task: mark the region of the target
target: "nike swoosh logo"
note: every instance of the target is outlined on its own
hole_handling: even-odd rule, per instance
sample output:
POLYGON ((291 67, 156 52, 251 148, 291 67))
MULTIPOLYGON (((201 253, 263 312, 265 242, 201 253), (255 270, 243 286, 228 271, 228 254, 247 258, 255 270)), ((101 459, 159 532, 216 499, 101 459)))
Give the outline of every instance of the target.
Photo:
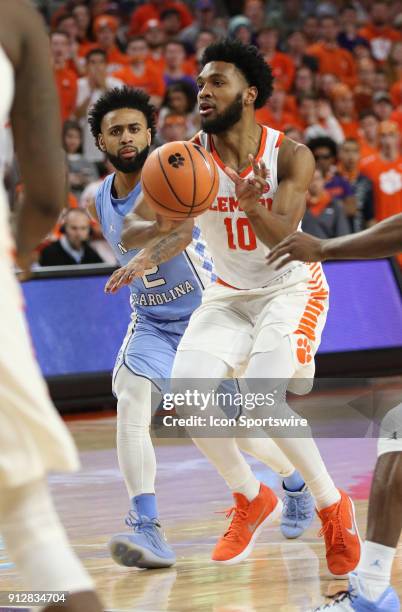
POLYGON ((259 516, 257 520, 253 523, 249 523, 248 526, 249 529, 251 533, 253 533, 261 521, 263 517, 266 512, 266 506, 265 506, 259 516))
POLYGON ((353 515, 353 511, 351 510, 350 512, 352 528, 346 528, 347 531, 353 536, 357 535, 357 532, 355 523, 353 515))

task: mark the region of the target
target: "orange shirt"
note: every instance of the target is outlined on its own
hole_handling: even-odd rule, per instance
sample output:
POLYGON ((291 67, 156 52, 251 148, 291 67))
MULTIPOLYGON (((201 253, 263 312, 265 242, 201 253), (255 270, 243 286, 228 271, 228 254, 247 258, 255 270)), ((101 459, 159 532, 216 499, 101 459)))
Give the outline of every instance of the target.
POLYGON ((129 86, 142 89, 147 92, 151 96, 158 96, 163 97, 166 89, 165 83, 162 75, 154 66, 152 62, 145 62, 145 68, 142 75, 138 75, 132 70, 131 66, 126 66, 119 70, 113 73, 113 76, 119 79, 129 86))
POLYGON ((160 13, 168 9, 174 9, 178 11, 180 15, 182 29, 190 25, 193 20, 191 13, 185 4, 181 2, 177 2, 166 0, 159 9, 159 8, 152 4, 145 4, 137 8, 132 14, 130 22, 130 28, 129 35, 139 34, 142 28, 148 20, 153 19, 160 20, 160 13))
MULTIPOLYGON (((129 59, 127 55, 121 52, 115 44, 106 52, 106 59, 108 66, 108 73, 111 73, 125 66, 129 63, 129 59)), ((95 43, 88 43, 79 48, 79 56, 82 57, 86 55, 89 51, 93 49, 97 49, 101 48, 98 43, 94 42, 95 43)))
POLYGON ((361 165, 361 172, 373 181, 375 217, 378 222, 383 219, 402 212, 402 156, 398 157, 395 161, 386 161, 380 155, 376 155, 366 163, 361 165))
POLYGON ((359 137, 360 151, 360 163, 361 167, 365 165, 369 161, 379 154, 379 150, 378 147, 374 147, 367 142, 363 137, 359 137))
POLYGON ((400 110, 395 110, 391 113, 390 118, 390 120, 393 121, 398 124, 400 132, 402 129, 402 111, 400 110))
POLYGON ((288 112, 284 111, 279 119, 276 118, 268 107, 264 106, 263 108, 257 109, 255 114, 257 122, 263 125, 266 125, 276 130, 283 131, 290 127, 295 127, 301 129, 300 121, 297 116, 288 112))
POLYGON ((291 88, 294 79, 295 73, 295 66, 293 61, 290 57, 283 53, 276 51, 271 60, 267 62, 270 66, 276 83, 280 85, 284 90, 288 92, 291 88))
POLYGON ((358 121, 354 120, 348 121, 342 120, 338 118, 338 121, 340 124, 344 133, 345 138, 354 138, 358 139, 359 135, 359 125, 358 121))
POLYGON ((353 88, 356 83, 356 68, 354 59, 351 53, 345 49, 338 47, 333 48, 327 46, 324 42, 319 42, 308 47, 306 53, 317 58, 319 62, 319 71, 321 74, 330 73, 335 75, 344 83, 353 88))
POLYGON ((396 107, 402 105, 402 80, 396 82, 392 85, 390 89, 390 93, 393 105, 396 107))
POLYGON ((54 75, 59 97, 60 105, 61 118, 63 122, 73 114, 75 110, 77 94, 77 76, 75 72, 66 67, 64 68, 54 70, 54 75))
POLYGON ((387 59, 391 48, 392 42, 401 40, 402 38, 401 34, 396 30, 390 27, 378 28, 374 24, 369 24, 358 31, 359 35, 365 38, 370 42, 371 50, 375 60, 383 62, 387 59))
POLYGON ((317 216, 321 215, 325 208, 331 203, 332 199, 331 195, 328 191, 324 189, 320 195, 313 197, 308 193, 306 200, 307 207, 309 211, 312 215, 317 216))

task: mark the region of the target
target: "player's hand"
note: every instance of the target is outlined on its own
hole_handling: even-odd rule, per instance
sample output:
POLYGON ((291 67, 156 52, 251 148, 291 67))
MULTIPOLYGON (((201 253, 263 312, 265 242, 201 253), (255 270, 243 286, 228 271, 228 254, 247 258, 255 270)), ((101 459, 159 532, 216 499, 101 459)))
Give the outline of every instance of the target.
POLYGON ((266 180, 270 174, 263 160, 259 162, 251 155, 249 155, 249 160, 253 170, 253 176, 249 178, 242 178, 232 169, 226 166, 225 171, 235 183, 236 189, 236 196, 239 202, 239 206, 247 213, 256 208, 263 194, 266 187, 266 180))
POLYGON ((144 249, 143 249, 127 264, 114 272, 107 282, 104 289, 105 293, 115 293, 124 286, 128 285, 136 278, 141 277, 146 273, 144 272, 152 266, 146 256, 144 249))
POLYGON ((290 262, 296 260, 307 262, 323 261, 324 257, 323 250, 323 241, 303 232, 295 232, 283 240, 271 250, 269 254, 266 258, 267 263, 270 265, 280 260, 274 269, 279 269, 290 262))

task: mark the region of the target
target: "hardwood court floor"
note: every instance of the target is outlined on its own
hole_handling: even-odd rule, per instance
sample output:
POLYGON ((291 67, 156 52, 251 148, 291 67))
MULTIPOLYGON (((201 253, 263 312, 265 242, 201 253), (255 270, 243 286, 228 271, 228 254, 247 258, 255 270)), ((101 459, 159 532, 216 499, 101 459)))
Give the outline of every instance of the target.
MULTIPOLYGON (((115 565, 108 554, 107 543, 111 535, 125 529, 124 518, 127 508, 127 498, 123 482, 119 473, 114 445, 115 418, 106 418, 98 420, 85 420, 68 423, 80 449, 83 470, 77 475, 56 475, 49 478, 55 501, 74 548, 94 578, 106 610, 148 612, 214 612, 305 611, 323 601, 323 596, 346 586, 345 581, 334 581, 327 573, 322 539, 317 536, 319 525, 317 519, 301 539, 289 542, 283 538, 277 525, 266 529, 249 559, 236 566, 218 567, 209 562, 210 552, 218 536, 224 531, 226 523, 224 515, 215 513, 231 505, 231 496, 220 478, 191 442, 181 440, 157 441, 156 449, 158 464, 157 488, 160 511, 166 533, 177 554, 177 564, 173 569, 146 571, 125 568, 115 565)), ((337 484, 351 493, 356 503, 358 523, 363 537, 372 469, 376 458, 376 441, 372 439, 320 439, 318 445, 337 484)), ((0 550, 0 589, 21 589, 22 585, 13 569, 8 566, 4 554, 0 550)), ((279 491, 277 476, 253 459, 252 465, 258 477, 279 491)), ((393 583, 402 595, 402 550, 400 546, 394 567, 393 583)))

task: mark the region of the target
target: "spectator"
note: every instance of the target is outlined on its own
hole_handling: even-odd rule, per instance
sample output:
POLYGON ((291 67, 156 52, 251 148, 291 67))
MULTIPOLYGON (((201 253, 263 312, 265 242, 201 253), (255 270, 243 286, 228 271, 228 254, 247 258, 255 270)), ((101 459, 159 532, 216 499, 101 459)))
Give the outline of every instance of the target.
POLYGON ((341 30, 339 33, 337 38, 339 46, 347 50, 352 53, 357 45, 367 46, 367 40, 358 34, 358 14, 355 6, 351 4, 345 6, 344 6, 340 13, 341 30))
POLYGON ((79 50, 80 45, 79 43, 78 36, 79 32, 76 20, 72 13, 66 13, 61 15, 57 22, 57 30, 61 32, 65 32, 69 38, 69 56, 67 66, 78 76, 83 75, 83 69, 81 61, 80 63, 79 50))
POLYGON ((73 209, 66 213, 60 239, 45 247, 40 254, 39 260, 40 266, 54 266, 103 263, 103 261, 98 254, 88 243, 90 237, 91 227, 90 220, 86 212, 81 209, 73 209))
POLYGON ((319 63, 319 72, 322 74, 327 73, 331 73, 335 75, 343 82, 352 87, 356 84, 356 69, 354 59, 351 53, 338 45, 337 39, 339 32, 336 18, 328 16, 320 19, 320 41, 307 48, 307 53, 316 57, 319 63))
POLYGON ((390 119, 393 109, 392 102, 390 96, 387 91, 378 91, 374 95, 372 100, 373 104, 373 109, 380 121, 385 121, 390 119))
POLYGON ((392 85, 397 82, 400 82, 402 78, 402 41, 400 40, 393 43, 390 54, 387 61, 387 68, 388 82, 392 85))
POLYGON ((194 79, 186 73, 185 67, 186 57, 186 51, 183 43, 177 40, 178 41, 171 41, 166 44, 165 51, 165 67, 163 77, 166 85, 169 86, 180 81, 185 82, 192 86, 195 91, 196 87, 194 79))
POLYGON ((72 13, 76 21, 78 32, 78 40, 81 45, 90 42, 91 26, 91 16, 89 8, 85 3, 81 3, 72 8, 72 13))
POLYGON ((301 120, 304 131, 304 140, 309 140, 320 137, 328 137, 337 143, 341 143, 344 139, 343 131, 339 123, 333 114, 332 109, 328 101, 324 99, 318 99, 313 95, 306 94, 301 96, 299 106, 299 116, 301 120))
POLYGON ((386 1, 375 0, 371 6, 370 13, 370 17, 366 26, 359 30, 359 35, 368 40, 371 46, 371 52, 375 60, 383 63, 389 55, 392 43, 394 41, 400 40, 400 33, 396 30, 390 27, 390 12, 388 4, 386 1))
POLYGON ((288 92, 292 86, 295 74, 295 66, 292 59, 287 55, 277 50, 278 38, 278 31, 270 27, 266 26, 259 31, 257 35, 257 44, 265 60, 270 66, 275 79, 275 83, 288 92))
POLYGON ((308 192, 306 202, 307 207, 306 212, 302 221, 302 229, 306 232, 323 239, 341 236, 349 233, 349 226, 342 205, 336 200, 332 198, 330 193, 325 189, 323 172, 320 168, 316 168, 308 192))
POLYGON ((358 133, 359 125, 357 120, 354 102, 354 97, 352 92, 349 87, 343 84, 337 84, 332 91, 332 98, 335 117, 336 117, 343 131, 344 138, 358 138, 358 133))
POLYGON ((181 21, 180 29, 183 29, 189 26, 193 21, 191 13, 185 3, 178 0, 177 1, 163 0, 148 0, 148 2, 135 9, 131 16, 129 34, 134 35, 139 34, 148 20, 153 19, 160 20, 162 11, 172 8, 179 12, 181 21))
POLYGON ((88 110, 99 98, 106 91, 114 87, 119 87, 123 85, 121 81, 112 76, 107 76, 106 52, 101 49, 93 49, 87 55, 86 60, 87 76, 80 78, 78 82, 77 105, 76 115, 80 122, 83 135, 83 147, 84 157, 90 161, 95 162, 100 162, 103 158, 103 154, 95 145, 88 125, 87 116, 88 110))
POLYGON ((115 17, 105 14, 96 17, 93 28, 94 30, 96 41, 93 45, 94 48, 100 48, 104 50, 106 54, 107 68, 107 72, 110 74, 120 69, 126 65, 128 61, 127 57, 118 48, 116 44, 116 35, 118 27, 118 21, 115 17))
POLYGON ((149 56, 149 49, 146 40, 140 35, 129 40, 126 52, 131 63, 112 75, 127 85, 142 89, 150 96, 152 105, 153 104, 159 109, 166 89, 164 80, 162 74, 155 66, 149 56))
POLYGON ((299 143, 304 144, 304 138, 303 134, 301 130, 295 127, 292 126, 284 130, 285 135, 289 137, 291 139, 299 143))
POLYGON ((300 96, 306 94, 316 94, 316 90, 314 74, 308 66, 304 65, 297 69, 295 76, 292 93, 296 96, 300 96))
POLYGON ((186 117, 180 114, 169 112, 164 115, 163 120, 159 124, 157 134, 155 140, 155 146, 159 146, 168 142, 188 140, 189 132, 186 117))
POLYGON ((350 198, 348 207, 344 205, 344 209, 350 226, 349 232, 358 232, 370 226, 374 219, 374 210, 373 187, 372 183, 367 177, 360 173, 359 167, 360 163, 360 147, 358 141, 352 138, 348 138, 340 147, 339 152, 339 171, 342 177, 346 179, 352 187, 354 194, 354 199, 350 198))
POLYGON ((161 12, 160 17, 160 22, 162 30, 165 32, 166 38, 168 40, 175 39, 178 35, 181 29, 181 20, 180 13, 177 9, 173 8, 167 8, 161 12))
POLYGON ((318 41, 319 35, 319 22, 318 18, 314 15, 308 15, 304 20, 302 26, 302 31, 305 36, 306 40, 308 46, 314 45, 318 41))
MULTIPOLYGON (((291 32, 301 29, 303 24, 303 9, 300 0, 283 0, 278 3, 278 10, 274 11, 268 7, 269 23, 280 31, 281 38, 287 39, 291 32)), ((316 41, 316 37, 311 40, 308 40, 308 45, 316 41)))
POLYGON ((362 111, 371 109, 372 102, 372 98, 374 91, 375 64, 371 59, 363 58, 357 61, 358 77, 358 83, 354 90, 354 97, 356 112, 361 113, 362 111))
POLYGON ((84 158, 82 154, 82 133, 80 125, 75 121, 66 121, 63 126, 63 147, 67 154, 67 159, 69 175, 69 185, 74 196, 79 199, 84 188, 91 182, 98 178, 98 173, 95 164, 84 158))
POLYGON ((228 34, 230 38, 238 40, 242 43, 246 45, 251 44, 252 40, 252 26, 250 20, 246 17, 242 15, 237 15, 231 18, 229 22, 228 29, 228 34))
POLYGON ((298 118, 285 110, 285 106, 286 94, 284 90, 277 86, 268 100, 265 106, 256 111, 256 117, 258 122, 277 130, 282 131, 292 126, 295 127, 299 127, 298 118))
POLYGON ((388 91, 389 87, 388 78, 386 73, 384 69, 379 67, 377 67, 375 72, 373 85, 374 91, 380 92, 384 91, 388 91))
POLYGON ((197 99, 197 94, 190 84, 184 81, 180 81, 171 85, 170 85, 166 91, 159 117, 159 121, 163 121, 164 116, 169 112, 173 112, 186 117, 189 133, 191 136, 197 131, 199 123, 199 115, 195 108, 197 99))
POLYGON ((329 73, 323 73, 325 74, 318 75, 319 95, 323 96, 325 99, 330 100, 332 95, 332 92, 335 86, 340 83, 339 79, 336 75, 329 73))
POLYGON ((161 26, 159 20, 151 19, 146 22, 141 31, 141 33, 144 37, 148 45, 150 52, 150 58, 159 72, 163 72, 165 65, 164 49, 166 41, 166 35, 161 26))
POLYGON ((372 181, 374 190, 374 209, 376 221, 380 221, 385 218, 402 212, 402 159, 399 148, 400 144, 399 130, 397 124, 391 121, 384 121, 379 124, 379 153, 375 155, 365 163, 361 165, 361 172, 368 177, 372 181))
POLYGON ((216 42, 217 38, 215 34, 212 30, 201 30, 197 36, 195 42, 195 54, 187 59, 186 64, 189 72, 193 75, 198 75, 201 70, 200 65, 200 61, 204 52, 206 47, 216 42))
POLYGON ((195 21, 189 26, 181 31, 179 38, 185 43, 195 47, 197 38, 201 31, 211 31, 217 37, 223 36, 225 32, 223 29, 216 25, 215 20, 215 6, 213 0, 198 0, 195 4, 195 21))
POLYGON ((245 0, 243 12, 245 17, 250 21, 251 27, 254 34, 258 32, 263 26, 265 19, 265 4, 263 0, 245 0))
POLYGON ((379 153, 378 144, 378 131, 379 121, 377 116, 373 110, 368 110, 360 114, 360 145, 361 163, 365 162, 368 158, 372 158, 373 155, 377 155, 379 153))
POLYGON ((303 32, 299 30, 294 31, 289 33, 286 43, 286 53, 293 62, 296 69, 304 67, 308 67, 312 72, 316 72, 318 68, 318 63, 316 58, 306 54, 307 45, 307 41, 303 32))
POLYGON ((337 165, 338 161, 337 156, 337 145, 331 138, 325 137, 319 137, 306 142, 313 153, 318 168, 322 171, 325 182, 325 188, 329 193, 332 199, 340 200, 346 209, 352 205, 353 191, 352 187, 346 179, 342 177, 338 171, 337 165))
POLYGON ((64 32, 54 31, 50 36, 50 47, 55 79, 59 97, 60 105, 61 118, 63 122, 72 117, 74 113, 77 94, 77 77, 75 72, 70 69, 67 65, 70 53, 70 43, 68 35, 64 32))

